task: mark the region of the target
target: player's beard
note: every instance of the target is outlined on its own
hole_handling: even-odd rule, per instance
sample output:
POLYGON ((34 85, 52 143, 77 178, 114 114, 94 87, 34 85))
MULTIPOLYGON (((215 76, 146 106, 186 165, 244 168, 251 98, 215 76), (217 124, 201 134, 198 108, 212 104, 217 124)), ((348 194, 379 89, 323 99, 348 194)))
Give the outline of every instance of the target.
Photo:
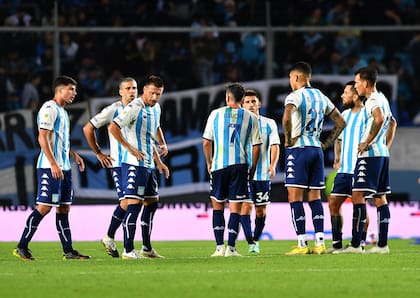
POLYGON ((344 111, 345 109, 349 109, 353 108, 355 104, 354 103, 352 100, 351 102, 347 103, 343 103, 343 107, 344 111))

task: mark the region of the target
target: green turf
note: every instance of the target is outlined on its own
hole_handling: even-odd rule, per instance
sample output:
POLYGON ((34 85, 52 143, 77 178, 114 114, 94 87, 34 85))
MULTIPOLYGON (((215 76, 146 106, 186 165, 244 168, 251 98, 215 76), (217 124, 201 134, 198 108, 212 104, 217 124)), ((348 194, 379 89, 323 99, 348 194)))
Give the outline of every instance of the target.
POLYGON ((77 242, 73 246, 83 253, 93 256, 92 260, 62 260, 59 242, 33 242, 30 246, 37 261, 25 262, 14 257, 12 253, 15 243, 0 243, 0 297, 176 297, 312 297, 420 297, 420 245, 412 245, 410 240, 390 240, 391 253, 387 255, 323 255, 289 256, 284 255, 296 241, 261 241, 262 254, 255 256, 248 256, 245 241, 239 241, 238 250, 246 257, 238 258, 209 258, 216 245, 211 241, 155 242, 153 247, 167 259, 152 259, 130 260, 114 259, 106 255, 99 242, 77 242))

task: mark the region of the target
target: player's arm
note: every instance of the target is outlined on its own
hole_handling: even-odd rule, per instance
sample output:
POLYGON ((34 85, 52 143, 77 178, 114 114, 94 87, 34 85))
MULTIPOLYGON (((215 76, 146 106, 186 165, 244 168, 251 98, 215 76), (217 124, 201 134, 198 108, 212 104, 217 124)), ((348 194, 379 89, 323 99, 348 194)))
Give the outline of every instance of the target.
POLYGON ((276 174, 276 168, 278 163, 279 157, 280 148, 279 144, 272 144, 270 148, 270 165, 268 170, 270 174, 270 179, 274 178, 274 177, 276 174))
POLYGON ((85 165, 84 161, 80 155, 76 152, 72 150, 70 150, 69 153, 70 156, 74 159, 78 166, 80 172, 83 172, 85 169, 85 165))
POLYGON ((98 145, 95 130, 95 128, 90 121, 83 127, 83 132, 90 148, 94 152, 102 167, 112 167, 112 164, 113 158, 108 155, 102 153, 101 150, 100 146, 98 145))
POLYGON ((143 160, 145 154, 137 149, 130 145, 123 135, 121 129, 118 124, 113 121, 112 121, 108 128, 109 133, 111 133, 114 137, 123 147, 127 149, 128 152, 137 158, 137 160, 143 160))
POLYGON ((254 177, 254 176, 256 169, 257 164, 260 154, 260 150, 261 144, 254 144, 256 145, 252 145, 252 162, 251 167, 249 172, 249 176, 250 178, 254 177))
POLYGON ((326 140, 321 144, 322 149, 324 150, 333 144, 336 139, 338 138, 342 131, 346 126, 346 124, 345 120, 342 115, 338 110, 337 108, 334 108, 328 117, 329 117, 331 121, 333 121, 334 125, 333 129, 326 140))
POLYGON ((285 142, 284 147, 289 147, 293 145, 296 140, 292 140, 292 113, 295 107, 291 104, 286 104, 283 116, 282 121, 283 130, 285 138, 285 142))
POLYGON ((153 156, 154 154, 154 160, 156 164, 156 166, 160 174, 164 173, 166 179, 168 179, 170 174, 169 168, 163 163, 160 157, 160 155, 155 145, 154 147, 154 151, 153 156))
POLYGON ((54 179, 64 179, 64 175, 61 168, 58 165, 54 157, 50 140, 52 132, 52 131, 45 129, 39 129, 38 141, 41 148, 49 162, 51 166, 51 172, 54 179))
POLYGON ((397 122, 395 118, 392 115, 391 117, 390 124, 387 132, 386 139, 386 144, 388 148, 389 150, 394 140, 397 126, 397 122))
POLYGON ((358 147, 358 152, 361 153, 367 150, 369 146, 379 132, 379 131, 383 124, 384 120, 384 116, 382 110, 379 106, 376 106, 372 111, 373 120, 370 128, 369 133, 365 141, 361 142, 358 147))
POLYGON ((203 138, 203 150, 205 157, 208 173, 212 172, 211 171, 211 167, 213 151, 212 145, 213 147, 213 142, 207 139, 203 138))
POLYGON ((164 135, 162 130, 160 126, 159 126, 157 130, 156 135, 155 137, 158 144, 159 144, 159 148, 161 151, 160 155, 161 157, 165 157, 168 153, 167 143, 166 143, 164 135))
POLYGON ((338 138, 337 138, 334 143, 334 157, 333 168, 335 169, 339 169, 341 165, 341 156, 342 144, 342 140, 338 138))

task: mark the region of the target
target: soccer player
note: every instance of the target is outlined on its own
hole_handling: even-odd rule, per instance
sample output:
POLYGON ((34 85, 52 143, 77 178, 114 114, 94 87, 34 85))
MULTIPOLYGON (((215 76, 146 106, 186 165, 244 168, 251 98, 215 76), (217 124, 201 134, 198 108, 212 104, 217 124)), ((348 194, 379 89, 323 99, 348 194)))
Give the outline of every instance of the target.
POLYGON ((122 175, 124 194, 124 200, 127 200, 127 210, 122 221, 124 233, 124 250, 122 254, 122 259, 137 259, 146 257, 153 258, 162 258, 152 247, 150 240, 151 226, 155 210, 149 210, 148 214, 142 213, 142 230, 143 246, 140 252, 134 249, 134 239, 136 228, 136 223, 142 204, 147 205, 156 203, 157 209, 158 191, 158 185, 155 165, 160 173, 164 172, 166 178, 169 177, 169 170, 161 160, 156 148, 155 143, 156 138, 160 124, 161 109, 158 102, 163 92, 164 87, 161 78, 157 76, 151 75, 146 80, 144 84, 142 96, 134 100, 124 108, 122 112, 112 121, 109 127, 109 132, 126 150, 122 160, 122 175))
POLYGON ((376 90, 377 72, 374 68, 364 67, 356 71, 355 76, 355 87, 359 95, 366 97, 365 105, 366 119, 363 135, 358 146, 358 156, 354 172, 352 196, 353 210, 352 237, 351 245, 336 253, 364 253, 361 244, 363 227, 366 221, 366 204, 365 199, 371 198, 373 203, 377 207, 378 237, 378 242, 376 246, 367 251, 367 253, 374 253, 385 254, 389 253, 388 240, 388 228, 390 220, 390 213, 386 197, 386 194, 391 192, 391 188, 389 182, 389 149, 394 139, 397 124, 395 119, 392 114, 388 101, 385 96, 376 90))
MULTIPOLYGON (((354 81, 350 81, 345 84, 343 92, 341 96, 344 110, 342 114, 347 124, 340 136, 336 140, 334 146, 334 167, 337 171, 329 201, 329 207, 331 219, 332 231, 332 247, 327 250, 327 253, 333 253, 334 251, 342 249, 342 232, 343 220, 341 206, 347 198, 352 196, 352 184, 354 169, 357 158, 357 147, 360 141, 362 135, 365 118, 364 106, 361 98, 354 87, 354 81)), ((364 239, 366 239, 367 224, 364 228, 364 239)))
POLYGON ((250 182, 250 188, 249 197, 253 202, 243 202, 241 212, 241 222, 246 239, 248 243, 248 253, 260 253, 259 240, 265 226, 266 214, 266 209, 270 201, 271 180, 276 174, 276 169, 279 157, 279 150, 280 140, 277 125, 274 120, 260 115, 261 102, 258 93, 253 89, 246 90, 242 105, 243 108, 250 111, 258 117, 260 133, 262 142, 255 173, 250 182), (250 217, 252 210, 254 204, 255 206, 255 226, 254 235, 252 235, 251 228, 251 222, 250 217))
POLYGON ((208 117, 203 136, 203 149, 205 156, 207 168, 210 175, 210 194, 213 210, 213 228, 217 247, 211 257, 224 257, 240 256, 235 247, 239 230, 241 207, 248 195, 248 177, 254 177, 257 162, 260 152, 261 139, 256 115, 242 108, 241 105, 245 91, 244 87, 238 83, 232 83, 226 86, 225 98, 226 106, 213 110, 208 117), (224 210, 226 200, 229 204, 230 214, 228 225, 228 246, 226 250, 224 243, 224 231, 225 227, 224 210), (250 170, 248 166, 249 154, 248 146, 252 146, 252 162, 250 170))
POLYGON ((305 190, 307 190, 307 197, 312 213, 312 220, 315 231, 315 243, 312 253, 321 254, 326 252, 324 237, 324 215, 320 190, 325 188, 324 177, 324 159, 323 150, 331 145, 339 135, 346 125, 344 119, 341 114, 331 101, 318 89, 311 87, 310 83, 311 75, 311 66, 305 62, 298 62, 291 67, 289 74, 290 85, 293 92, 285 98, 285 109, 282 122, 285 139, 286 155, 285 168, 285 183, 288 193, 288 198, 291 208, 292 223, 297 235, 298 245, 286 254, 291 255, 311 254, 307 243, 305 225, 306 221, 303 200, 305 190), (334 127, 325 142, 320 142, 320 137, 326 115, 333 121, 334 127))
POLYGON ((70 127, 69 118, 67 112, 64 108, 67 104, 72 104, 77 93, 76 90, 77 82, 72 78, 65 76, 58 76, 54 82, 54 95, 53 99, 45 102, 39 110, 37 119, 39 136, 38 140, 41 150, 37 163, 38 190, 36 202, 37 206, 29 216, 20 240, 17 246, 13 251, 13 255, 26 261, 34 259, 28 245, 45 215, 49 213, 52 207, 56 207, 56 227, 62 246, 64 254, 62 259, 89 259, 91 256, 86 256, 73 249, 69 217, 70 205, 72 204, 73 196, 70 156, 74 159, 78 166, 79 171, 84 171, 85 167, 83 159, 74 151, 70 149, 70 127))
POLYGON ((127 209, 126 202, 123 198, 121 172, 121 160, 124 152, 122 147, 110 133, 109 135, 110 151, 110 155, 104 154, 97 142, 95 130, 105 125, 109 125, 116 116, 133 100, 137 98, 138 92, 136 80, 130 77, 126 77, 120 81, 119 88, 120 100, 115 102, 101 110, 101 112, 96 115, 84 126, 83 131, 87 141, 90 147, 95 154, 102 167, 106 168, 110 168, 111 174, 118 197, 120 201, 113 213, 107 234, 103 237, 101 241, 107 252, 110 256, 118 258, 119 255, 114 238, 116 231, 120 225, 127 209))

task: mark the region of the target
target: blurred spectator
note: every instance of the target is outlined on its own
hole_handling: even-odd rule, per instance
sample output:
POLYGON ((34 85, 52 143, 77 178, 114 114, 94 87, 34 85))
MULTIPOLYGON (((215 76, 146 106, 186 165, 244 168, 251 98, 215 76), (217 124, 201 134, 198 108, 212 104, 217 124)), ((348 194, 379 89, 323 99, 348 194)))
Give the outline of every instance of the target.
POLYGON ((242 69, 244 76, 244 80, 255 80, 262 77, 265 60, 265 47, 266 43, 265 38, 261 33, 255 32, 246 32, 241 35, 241 52, 240 58, 243 65, 242 69))
POLYGON ((19 7, 16 11, 7 17, 4 21, 4 25, 7 26, 25 26, 27 27, 31 25, 32 16, 31 15, 27 13, 25 9, 21 7, 19 7))
POLYGON ((75 66, 76 58, 79 48, 79 44, 73 39, 72 38, 70 34, 66 32, 61 33, 60 54, 61 64, 62 70, 61 68, 62 73, 65 73, 70 76, 73 77, 75 76, 75 66))
POLYGON ((165 70, 167 75, 174 80, 175 88, 180 89, 184 89, 193 88, 195 83, 193 79, 191 60, 192 59, 191 52, 189 47, 184 40, 180 37, 173 37, 175 38, 168 42, 165 51, 165 70))
POLYGON ((228 40, 222 50, 218 52, 216 59, 214 68, 215 72, 215 83, 221 83, 229 81, 226 76, 233 69, 237 70, 237 66, 240 62, 240 58, 237 45, 232 40, 228 40))
POLYGON ((105 95, 108 96, 118 96, 119 85, 124 77, 122 74, 120 69, 116 68, 112 70, 111 75, 107 78, 106 79, 104 87, 105 89, 105 95))
POLYGON ((220 40, 218 37, 218 33, 216 30, 204 31, 203 27, 216 27, 203 15, 198 15, 198 19, 192 23, 192 27, 198 29, 190 33, 191 41, 191 47, 195 76, 198 78, 200 86, 208 86, 214 84, 214 62, 220 47, 220 40))
POLYGON ((8 76, 5 68, 0 65, 0 112, 4 112, 9 111, 11 107, 9 103, 10 98, 15 91, 12 83, 9 76, 8 76))
POLYGON ((32 75, 28 75, 28 78, 24 84, 22 92, 21 97, 22 108, 27 109, 37 110, 39 108, 40 104, 40 97, 39 93, 38 88, 41 82, 41 76, 38 74, 30 74, 32 75))

